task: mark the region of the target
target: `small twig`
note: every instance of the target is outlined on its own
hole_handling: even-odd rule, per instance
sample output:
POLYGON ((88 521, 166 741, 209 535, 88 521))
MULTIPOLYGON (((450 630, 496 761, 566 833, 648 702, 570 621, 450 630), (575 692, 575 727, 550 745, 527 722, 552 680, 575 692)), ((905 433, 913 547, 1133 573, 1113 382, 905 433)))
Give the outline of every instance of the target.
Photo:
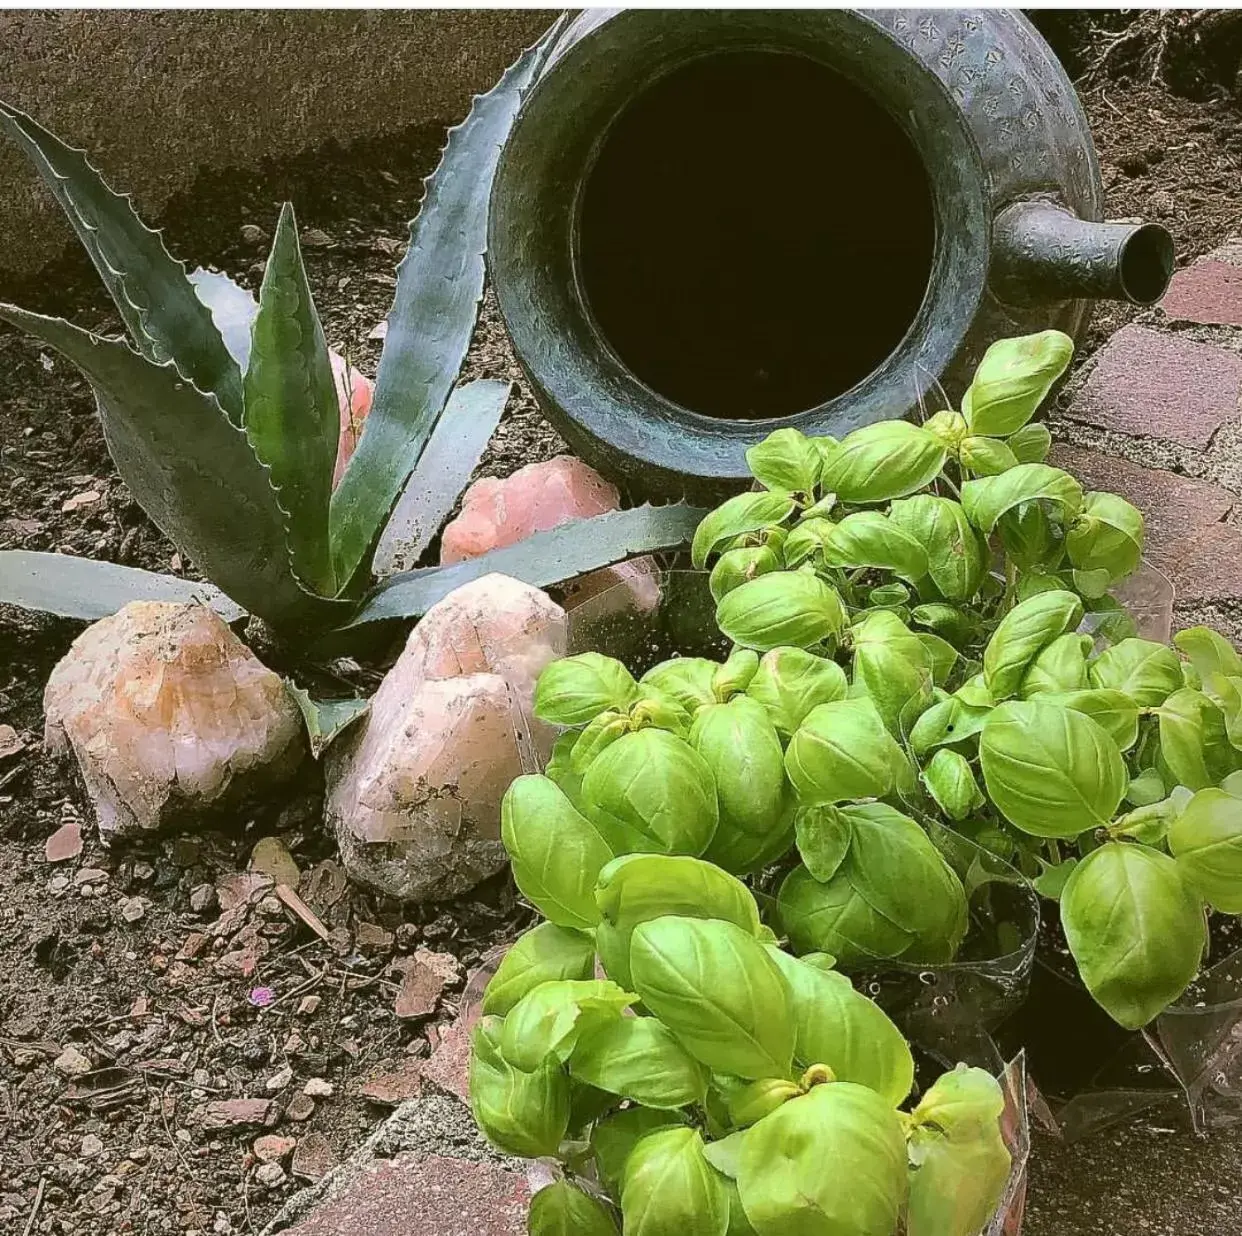
POLYGON ((330 933, 321 920, 299 895, 287 884, 277 884, 275 890, 277 897, 302 920, 304 924, 323 940, 327 940, 330 933))
POLYGON ((160 1094, 159 1109, 162 1123, 168 1139, 183 1167, 187 1173, 193 1176, 192 1170, 181 1149, 171 1131, 164 1109, 164 1101, 167 1095, 167 1087, 160 1094))
POLYGON ((46 1177, 41 1175, 32 1209, 24 1229, 23 1236, 29 1236, 33 1232, 35 1223, 43 1202, 46 1186, 46 1177))

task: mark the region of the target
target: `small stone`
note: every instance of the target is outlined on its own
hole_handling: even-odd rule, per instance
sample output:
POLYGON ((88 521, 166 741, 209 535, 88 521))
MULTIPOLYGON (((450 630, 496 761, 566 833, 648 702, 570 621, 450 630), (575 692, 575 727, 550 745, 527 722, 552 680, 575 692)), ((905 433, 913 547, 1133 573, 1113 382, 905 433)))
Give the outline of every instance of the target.
POLYGON ((270 239, 264 229, 254 224, 246 224, 241 229, 241 238, 244 244, 255 247, 265 245, 270 239))
POLYGON ((234 873, 218 881, 215 890, 220 909, 225 913, 256 900, 267 890, 273 886, 272 877, 256 872, 234 873))
POLYGON ((323 999, 320 996, 311 994, 302 998, 297 1009, 297 1014, 303 1016, 311 1016, 317 1011, 323 999))
POLYGON ((53 1063, 53 1068, 58 1072, 67 1077, 77 1077, 91 1072, 94 1066, 90 1059, 77 1048, 71 1045, 65 1048, 53 1063))
POLYGON ((312 1098, 330 1098, 334 1092, 334 1086, 323 1078, 315 1077, 307 1081, 302 1092, 305 1096, 312 1098))
POLYGON ((142 861, 134 864, 133 871, 133 878, 137 881, 144 883, 150 882, 154 878, 155 872, 154 866, 148 862, 142 861))
POLYGON ((105 883, 109 880, 109 873, 101 869, 88 867, 79 869, 74 876, 74 884, 78 886, 87 885, 97 885, 105 883))
POLYGON ((132 1148, 129 1152, 127 1157, 134 1162, 140 1164, 146 1162, 150 1157, 150 1151, 148 1147, 142 1146, 132 1148))
POLYGON ((21 752, 25 746, 24 740, 10 724, 0 724, 0 760, 6 759, 21 752))
POLYGON ((146 905, 141 897, 131 897, 122 902, 120 906, 120 912, 123 919, 130 924, 140 921, 146 914, 146 905))
POLYGON ((368 951, 380 951, 387 950, 393 944, 394 938, 392 933, 375 924, 367 922, 362 922, 355 925, 355 938, 359 948, 368 951))
POLYGON ((257 909, 260 916, 269 920, 277 919, 283 916, 284 907, 279 898, 272 896, 265 896, 258 902, 257 909))
POLYGON ((321 229, 317 228, 309 228, 303 230, 301 234, 301 242, 303 247, 314 248, 322 248, 331 246, 336 243, 330 235, 321 229))
POLYGON ((49 881, 49 891, 55 894, 61 893, 69 887, 70 883, 68 876, 61 875, 56 877, 49 881))
POLYGON ((429 1058, 421 1064, 423 1079, 467 1102, 469 1091, 468 1075, 471 1046, 469 1030, 459 1019, 442 1032, 439 1041, 429 1058))
POLYGON ((202 883, 192 888, 189 899, 191 910, 196 913, 201 914, 209 912, 216 902, 216 889, 209 883, 202 883))
POLYGON ((206 1130, 262 1126, 269 1124, 273 1111, 273 1101, 269 1099, 238 1098, 210 1102, 206 1109, 203 1125, 206 1130))
POLYGON ((337 1154, 325 1136, 320 1133, 311 1133, 300 1140, 294 1153, 291 1169, 294 1175, 312 1182, 317 1182, 340 1163, 337 1154))
POLYGON ((74 495, 63 502, 60 509, 64 513, 70 513, 99 502, 102 495, 96 490, 87 490, 74 495))
POLYGON ((395 1106, 404 1101, 417 1097, 421 1088, 421 1066, 417 1060, 408 1060, 392 1071, 373 1075, 361 1084, 359 1092, 363 1097, 374 1103, 385 1106, 395 1106))
POLYGON ((54 863, 66 861, 77 857, 82 853, 83 843, 80 824, 75 820, 68 820, 48 838, 45 844, 45 856, 48 861, 54 863))
POLYGON ((404 958, 396 966, 402 971, 402 980, 395 999, 394 1010, 397 1017, 403 1019, 425 1017, 434 1012, 445 984, 445 978, 416 955, 411 958, 404 958))
POLYGON ((272 1134, 259 1137, 253 1144, 253 1151, 257 1159, 262 1163, 280 1162, 287 1158, 293 1151, 296 1146, 296 1139, 272 1134))
POLYGON ((268 876, 277 884, 285 884, 296 889, 300 878, 301 872, 285 844, 279 837, 269 836, 260 839, 252 849, 249 865, 251 871, 259 872, 268 876))
POLYGON ((263 1163, 256 1171, 256 1178, 260 1183, 269 1188, 275 1188, 284 1183, 287 1178, 284 1168, 278 1162, 263 1163))
POLYGON ((268 669, 213 610, 202 604, 137 601, 85 629, 51 673, 44 695, 46 747, 53 753, 73 751, 103 837, 134 836, 172 825, 184 828, 200 815, 244 802, 291 778, 307 750, 302 719, 280 676, 268 669))
POLYGON ((269 1078, 266 1083, 266 1089, 270 1092, 277 1092, 287 1087, 293 1081, 293 1071, 291 1067, 284 1066, 269 1078))
POLYGON ((297 1031, 293 1031, 287 1037, 282 1047, 284 1054, 288 1056, 296 1056, 302 1051, 305 1045, 303 1038, 297 1031))
POLYGON ((95 1134, 88 1134, 81 1139, 80 1154, 83 1159, 88 1159, 97 1157, 103 1153, 104 1145, 101 1139, 95 1134))
POLYGON ((285 1111, 285 1115, 289 1120, 299 1123, 306 1121, 314 1114, 315 1104, 312 1098, 303 1094, 296 1094, 291 1099, 285 1111))
POLYGON ((206 934, 199 932, 194 932, 187 936, 176 956, 177 960, 192 960, 198 956, 207 940, 206 934))

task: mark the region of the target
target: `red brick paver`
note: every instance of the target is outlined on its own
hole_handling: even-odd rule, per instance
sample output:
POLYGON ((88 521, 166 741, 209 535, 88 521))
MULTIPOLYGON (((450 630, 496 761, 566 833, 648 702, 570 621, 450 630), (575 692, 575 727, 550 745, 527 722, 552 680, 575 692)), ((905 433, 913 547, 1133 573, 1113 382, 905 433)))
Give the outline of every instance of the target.
POLYGON ((1196 342, 1179 334, 1165 334, 1142 326, 1126 325, 1100 350, 1095 368, 1065 413, 1070 419, 1120 433, 1153 437, 1202 449, 1208 446, 1216 430, 1226 421, 1238 417, 1242 385, 1242 356, 1222 347, 1196 342))
POLYGON ((1160 306, 1170 319, 1197 323, 1242 326, 1242 267, 1212 257, 1178 271, 1174 276, 1168 291, 1160 306))
POLYGON ((526 1230, 526 1215, 530 1193, 525 1179, 495 1165, 445 1157, 404 1154, 370 1165, 339 1194, 287 1232, 286 1236, 521 1236, 526 1230))

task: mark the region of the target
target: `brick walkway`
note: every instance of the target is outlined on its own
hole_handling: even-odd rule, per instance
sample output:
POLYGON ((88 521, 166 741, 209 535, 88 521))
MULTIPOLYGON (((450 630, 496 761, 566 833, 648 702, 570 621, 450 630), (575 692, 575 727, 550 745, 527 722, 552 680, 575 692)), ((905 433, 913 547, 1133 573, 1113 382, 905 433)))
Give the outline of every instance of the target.
POLYGON ((1162 305, 1144 313, 1118 331, 1066 385, 1048 419, 1058 444, 1051 460, 1080 476, 1086 486, 1117 491, 1141 508, 1147 520, 1149 560, 1171 577, 1177 592, 1176 626, 1208 621, 1242 641, 1242 381, 1242 241, 1233 241, 1176 274, 1162 305))

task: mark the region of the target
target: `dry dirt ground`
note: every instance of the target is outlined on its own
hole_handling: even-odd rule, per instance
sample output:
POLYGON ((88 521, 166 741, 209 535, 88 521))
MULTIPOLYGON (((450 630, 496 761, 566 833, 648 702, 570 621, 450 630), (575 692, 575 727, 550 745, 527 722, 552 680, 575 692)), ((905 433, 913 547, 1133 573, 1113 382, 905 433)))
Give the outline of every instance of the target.
MULTIPOLYGON (((408 1085, 408 1062, 429 1054, 479 953, 523 927, 529 916, 503 878, 450 906, 403 909, 341 886, 330 843, 318 828, 315 775, 261 818, 224 821, 219 829, 109 853, 97 846, 80 786, 40 750, 42 683, 79 628, 0 610, 0 721, 16 728, 22 748, 0 756, 0 1231, 21 1233, 257 1233, 298 1183, 258 1165, 250 1149, 261 1132, 301 1138, 303 1179, 352 1147, 408 1085), (253 843, 279 835, 301 869, 304 893, 332 933, 322 941, 258 889, 247 907, 231 909, 253 843), (56 865, 45 860, 44 841, 67 820, 82 820, 88 841, 79 860, 56 865), (270 1109, 241 1113, 227 1099, 272 1099, 270 1109)), ((372 331, 388 310, 407 221, 436 158, 442 131, 410 130, 397 139, 312 152, 254 175, 203 175, 161 218, 171 248, 190 263, 222 268, 255 286, 280 201, 293 199, 307 235, 307 261, 330 343, 371 374, 381 348, 372 331)), ((73 552, 165 570, 186 568, 129 497, 109 462, 84 383, 70 368, 11 331, 0 329, 0 546, 73 552)), ((1242 1209, 1242 1136, 1224 1133, 1203 1144, 1180 1132, 1142 1123, 1070 1149, 1039 1141, 1027 1229, 1031 1236, 1078 1236, 1139 1231, 1184 1236, 1234 1236, 1242 1209)), ((1182 264, 1218 245, 1242 218, 1242 116, 1231 96, 1188 102, 1155 85, 1102 80, 1085 94, 1100 149, 1112 218, 1143 214, 1171 227, 1182 264)), ((69 246, 64 258, 25 285, 0 276, 0 297, 102 328, 115 321, 81 253, 69 246)), ((521 386, 479 472, 501 475, 562 449, 521 386)), ((490 304, 477 331, 467 375, 520 379, 490 304)), ((1127 310, 1113 307, 1097 314, 1084 355, 1126 319, 1127 310)))

